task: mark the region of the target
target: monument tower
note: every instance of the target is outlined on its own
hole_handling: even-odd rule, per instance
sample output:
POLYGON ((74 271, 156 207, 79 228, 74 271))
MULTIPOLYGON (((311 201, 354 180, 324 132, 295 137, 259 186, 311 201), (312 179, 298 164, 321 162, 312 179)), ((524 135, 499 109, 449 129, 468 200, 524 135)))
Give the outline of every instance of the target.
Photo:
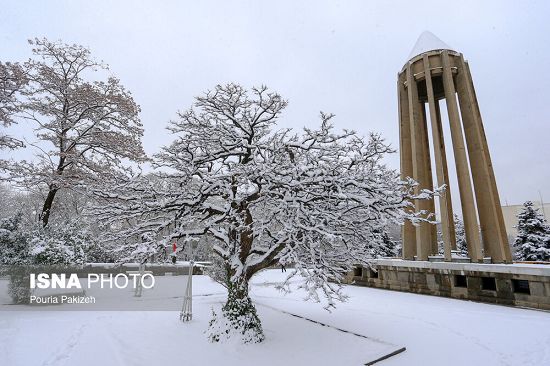
MULTIPOLYGON (((453 153, 456 167, 461 205, 469 256, 473 262, 482 262, 484 257, 490 257, 494 263, 511 263, 511 255, 505 229, 499 196, 480 112, 468 63, 461 53, 453 50, 431 33, 425 31, 418 40, 407 62, 398 75, 401 178, 411 177, 419 183, 415 190, 433 189, 433 182, 428 131, 428 115, 430 123, 438 186, 446 185, 447 189, 439 199, 442 231, 445 251, 445 260, 451 261, 451 250, 456 248, 455 232, 445 145, 442 127, 440 100, 445 99, 450 127, 453 153)), ((436 226, 428 223, 423 223, 416 227, 407 222, 402 231, 403 259, 427 260, 429 255, 437 255, 437 243, 436 226)), ((436 211, 434 199, 414 201, 416 210, 436 211)))

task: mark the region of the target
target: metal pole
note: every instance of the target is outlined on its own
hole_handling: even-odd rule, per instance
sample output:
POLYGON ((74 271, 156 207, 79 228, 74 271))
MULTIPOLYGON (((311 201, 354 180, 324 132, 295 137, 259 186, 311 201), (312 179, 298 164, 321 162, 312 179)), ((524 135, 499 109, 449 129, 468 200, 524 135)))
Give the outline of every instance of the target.
POLYGON ((189 259, 188 276, 187 285, 184 297, 182 308, 180 314, 180 320, 184 322, 192 320, 192 280, 194 263, 193 259, 193 255, 192 242, 188 242, 189 248, 189 259))
POLYGON ((540 189, 538 192, 539 194, 541 206, 544 219, 546 220, 546 216, 545 211, 543 198, 540 189))
POLYGON ((141 283, 144 273, 145 269, 145 265, 144 262, 142 262, 139 264, 137 277, 139 280, 135 289, 134 296, 137 297, 141 297, 143 288, 142 287, 142 281, 141 283))
POLYGON ((193 281, 192 282, 193 276, 193 270, 194 264, 193 257, 191 257, 189 268, 189 277, 188 281, 189 285, 188 284, 189 291, 189 295, 188 293, 189 299, 189 310, 188 308, 189 314, 189 320, 192 320, 192 293, 193 293, 192 289, 193 281))

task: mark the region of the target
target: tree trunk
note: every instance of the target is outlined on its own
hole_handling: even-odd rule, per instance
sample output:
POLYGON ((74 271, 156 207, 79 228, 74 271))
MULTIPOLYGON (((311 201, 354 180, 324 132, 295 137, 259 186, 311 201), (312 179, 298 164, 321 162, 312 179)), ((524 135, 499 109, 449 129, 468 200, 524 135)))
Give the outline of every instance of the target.
POLYGON ((53 201, 58 190, 58 188, 54 188, 54 187, 50 185, 50 188, 47 196, 43 206, 42 212, 39 218, 42 221, 43 227, 46 227, 48 223, 50 215, 51 208, 53 203, 53 201))
POLYGON ((210 332, 209 336, 210 340, 215 342, 235 336, 239 336, 244 343, 257 343, 262 342, 265 338, 259 317, 248 293, 248 282, 244 277, 237 280, 227 281, 228 289, 228 296, 226 304, 223 306, 221 314, 214 313, 214 317, 210 323, 210 332))

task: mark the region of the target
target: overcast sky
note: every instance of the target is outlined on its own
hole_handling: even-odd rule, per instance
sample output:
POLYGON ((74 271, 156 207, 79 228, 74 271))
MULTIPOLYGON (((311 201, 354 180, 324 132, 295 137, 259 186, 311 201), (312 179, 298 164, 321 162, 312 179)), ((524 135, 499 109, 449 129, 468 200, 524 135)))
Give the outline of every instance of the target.
MULTIPOLYGON (((335 122, 338 128, 352 128, 363 134, 373 131, 380 132, 394 147, 398 147, 398 133, 396 76, 421 32, 428 29, 454 49, 463 53, 470 63, 502 202, 512 204, 539 199, 539 189, 546 200, 550 201, 550 69, 550 5, 544 1, 454 1, 447 4, 443 1, 159 1, 0 1, 0 61, 23 61, 31 55, 26 40, 33 37, 45 37, 88 46, 95 57, 109 64, 112 71, 133 94, 142 109, 142 118, 145 128, 144 148, 150 155, 172 140, 165 127, 176 111, 190 107, 194 97, 217 84, 233 81, 248 86, 265 84, 282 94, 290 103, 280 123, 280 127, 316 126, 320 110, 336 114, 335 122)), ((455 175, 449 134, 446 138, 451 177, 455 175)), ((398 153, 386 159, 389 166, 399 169, 398 153)), ((458 198, 455 178, 450 183, 454 201, 458 198)))

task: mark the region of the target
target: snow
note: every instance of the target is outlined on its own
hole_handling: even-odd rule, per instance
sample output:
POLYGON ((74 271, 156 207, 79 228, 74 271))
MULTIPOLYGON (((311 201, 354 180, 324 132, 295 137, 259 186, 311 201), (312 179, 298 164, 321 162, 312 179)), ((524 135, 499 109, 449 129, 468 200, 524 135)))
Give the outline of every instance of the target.
MULTIPOLYGON (((133 262, 126 262, 124 263, 88 263, 84 266, 94 268, 115 268, 119 266, 131 268, 134 267, 139 267, 141 263, 133 262)), ((191 262, 179 260, 174 263, 160 263, 148 264, 145 266, 152 267, 150 266, 156 267, 179 268, 188 268, 191 262)), ((203 267, 208 266, 211 262, 195 261, 194 264, 195 267, 203 267)))
POLYGON ((413 48, 410 53, 408 58, 409 60, 420 54, 433 50, 438 50, 442 49, 451 50, 453 49, 432 33, 428 31, 424 31, 419 37, 413 48))
POLYGON ((550 276, 550 265, 541 263, 533 264, 516 263, 512 264, 490 264, 468 263, 447 262, 441 261, 437 262, 404 260, 395 258, 387 259, 373 259, 370 263, 381 265, 387 265, 414 268, 428 268, 442 270, 482 271, 510 274, 542 276, 550 276))
MULTIPOLYGON (((330 312, 324 311, 321 305, 302 301, 308 293, 296 290, 297 282, 293 279, 294 292, 284 295, 273 287, 285 277, 278 269, 260 272, 253 280, 251 292, 265 331, 266 341, 260 344, 246 345, 232 343, 210 344, 204 333, 211 316, 211 308, 220 306, 226 296, 223 288, 204 276, 194 276, 194 318, 190 323, 179 323, 178 311, 182 301, 186 276, 157 277, 157 281, 177 281, 177 292, 168 297, 157 288, 148 292, 172 304, 174 311, 0 311, 0 365, 149 365, 207 365, 214 364, 239 365, 360 365, 405 346, 407 350, 380 363, 384 366, 399 365, 550 365, 550 314, 546 312, 353 286, 344 287, 349 300, 330 312), (294 314, 328 325, 324 326, 290 315, 294 314), (339 331, 335 327, 364 336, 339 331)), ((21 309, 14 305, 0 305, 1 310, 21 309)), ((0 298, 0 303, 6 304, 7 299, 0 298)), ((49 308, 65 309, 63 305, 49 308)))
POLYGON ((379 134, 373 133, 364 138, 353 131, 336 129, 332 115, 320 113, 321 125, 316 129, 304 128, 302 132, 278 129, 276 123, 287 104, 282 97, 263 86, 247 90, 236 83, 217 86, 197 99, 191 108, 178 114, 178 118, 170 123, 169 129, 174 133, 174 141, 155 156, 153 165, 159 169, 154 173, 121 179, 105 190, 93 191, 104 199, 89 212, 107 229, 102 241, 115 248, 112 255, 119 261, 142 261, 153 256, 163 259, 166 255, 166 244, 178 239, 184 242, 193 241, 207 255, 201 258, 219 262, 214 267, 233 283, 248 283, 248 278, 260 270, 273 265, 292 263, 308 281, 304 281, 313 300, 320 294, 332 300, 342 300, 337 286, 330 286, 327 281, 353 269, 356 264, 366 265, 372 257, 393 255, 387 233, 388 228, 409 221, 414 224, 429 220, 424 213, 411 210, 411 200, 430 199, 440 192, 418 191, 418 184, 410 180, 401 183, 398 173, 382 163, 383 156, 394 151, 379 134))

